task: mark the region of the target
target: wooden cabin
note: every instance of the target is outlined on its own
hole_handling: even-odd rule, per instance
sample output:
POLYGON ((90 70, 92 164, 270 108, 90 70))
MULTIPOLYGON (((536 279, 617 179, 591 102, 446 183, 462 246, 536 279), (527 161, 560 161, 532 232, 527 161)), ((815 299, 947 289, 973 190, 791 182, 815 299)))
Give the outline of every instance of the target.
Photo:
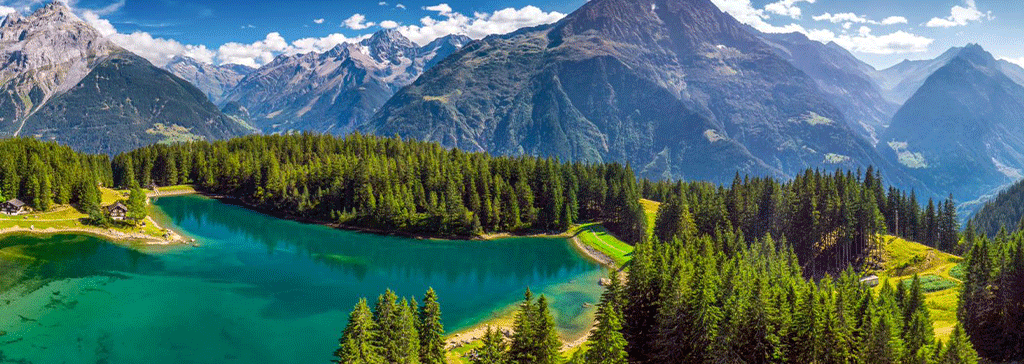
POLYGON ((120 202, 119 202, 107 207, 108 213, 112 220, 120 221, 125 220, 127 216, 128 209, 125 205, 120 202))
POLYGON ((3 203, 2 207, 3 213, 10 215, 19 215, 26 212, 26 204, 19 199, 15 198, 10 200, 3 203))
POLYGON ((878 286, 880 278, 876 275, 871 275, 861 279, 860 282, 861 284, 869 287, 873 287, 878 286))

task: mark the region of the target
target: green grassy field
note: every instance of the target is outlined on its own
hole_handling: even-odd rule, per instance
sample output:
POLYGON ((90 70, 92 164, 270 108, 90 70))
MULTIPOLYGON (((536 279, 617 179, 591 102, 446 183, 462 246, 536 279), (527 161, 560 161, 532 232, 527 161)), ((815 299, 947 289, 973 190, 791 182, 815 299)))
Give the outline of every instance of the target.
POLYGON ((648 236, 653 235, 653 231, 658 211, 662 203, 650 200, 642 199, 640 201, 644 209, 645 214, 647 218, 647 230, 648 236))
POLYGON ((631 258, 634 247, 626 243, 613 236, 603 225, 597 223, 581 224, 573 230, 572 235, 580 240, 584 244, 601 252, 610 257, 620 267, 626 264, 631 258))
POLYGON ((885 236, 885 248, 882 253, 884 265, 883 271, 877 273, 881 279, 887 280, 893 286, 906 282, 916 274, 920 275, 931 317, 935 328, 936 338, 944 341, 948 338, 957 322, 956 315, 960 287, 963 282, 953 276, 956 272, 952 272, 963 260, 962 258, 936 250, 920 244, 891 236, 885 236))
MULTIPOLYGON (((18 228, 22 229, 43 230, 49 229, 60 230, 66 230, 92 228, 81 221, 89 216, 70 205, 58 205, 45 212, 35 212, 16 216, 0 215, 0 229, 18 228)), ((144 226, 131 227, 127 226, 119 226, 112 229, 127 233, 140 233, 160 239, 166 231, 157 227, 151 219, 146 219, 144 226)), ((126 200, 128 196, 128 191, 110 189, 101 187, 101 204, 105 206, 113 204, 120 200, 126 200)), ((177 190, 191 189, 191 186, 180 186, 177 190)))

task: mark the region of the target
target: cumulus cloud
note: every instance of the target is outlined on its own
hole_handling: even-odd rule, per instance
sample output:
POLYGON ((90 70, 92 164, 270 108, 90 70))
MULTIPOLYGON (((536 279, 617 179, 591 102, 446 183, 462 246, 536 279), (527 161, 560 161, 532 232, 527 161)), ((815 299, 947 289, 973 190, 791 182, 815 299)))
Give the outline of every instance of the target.
POLYGON ((891 17, 884 18, 881 22, 882 26, 883 25, 907 24, 908 23, 908 19, 904 17, 900 16, 889 16, 891 17))
POLYGON ((508 8, 489 13, 475 13, 469 16, 456 12, 447 4, 441 4, 424 8, 425 10, 437 12, 440 18, 426 16, 420 20, 420 24, 401 26, 397 28, 401 33, 417 44, 425 44, 437 38, 453 34, 462 34, 474 39, 479 39, 492 34, 505 34, 524 27, 529 27, 552 23, 564 18, 565 14, 553 11, 546 12, 534 6, 527 6, 520 9, 508 8))
POLYGON ((391 20, 385 20, 380 22, 380 27, 386 29, 391 29, 396 28, 400 25, 396 22, 391 20))
POLYGON ((964 26, 971 22, 994 18, 991 11, 985 12, 980 11, 977 7, 975 0, 965 0, 966 7, 957 5, 951 8, 951 13, 949 17, 943 18, 936 17, 928 21, 925 25, 928 27, 941 27, 946 28, 960 26, 964 26))
POLYGON ((0 6, 0 16, 5 16, 11 13, 13 13, 17 12, 17 10, 11 7, 5 6, 0 6))
MULTIPOLYGON (((761 32, 770 33, 779 33, 806 32, 803 27, 795 23, 782 26, 775 26, 766 21, 771 18, 766 10, 755 8, 749 0, 711 0, 721 10, 731 15, 739 21, 753 27, 761 32)), ((790 2, 796 4, 797 1, 783 0, 775 4, 790 2)))
POLYGON ((823 43, 834 42, 847 49, 856 52, 884 55, 925 52, 935 40, 903 31, 899 31, 879 36, 873 35, 871 29, 863 25, 856 34, 844 34, 838 35, 831 31, 822 29, 809 31, 807 34, 809 38, 823 43))
POLYGON ((321 18, 317 19, 315 19, 312 21, 316 24, 323 24, 325 21, 325 19, 321 18))
POLYGON ((832 14, 827 12, 817 16, 813 16, 812 19, 816 21, 828 21, 835 24, 844 23, 869 24, 878 24, 878 22, 873 21, 864 16, 853 13, 842 13, 832 14))
POLYGON ((289 49, 289 43, 277 32, 271 32, 263 40, 247 44, 232 42, 224 44, 218 48, 218 58, 221 63, 239 64, 254 67, 271 62, 277 55, 289 49))
POLYGON ((816 2, 816 0, 783 0, 768 4, 764 8, 765 11, 778 15, 787 16, 794 19, 800 19, 802 16, 802 10, 797 4, 801 2, 804 2, 812 4, 816 2))
POLYGON ((401 9, 403 10, 407 8, 406 6, 400 3, 395 5, 396 8, 401 9))
POLYGON ((361 30, 369 28, 377 24, 373 22, 367 22, 365 15, 357 13, 343 21, 343 26, 350 29, 357 30, 361 30))

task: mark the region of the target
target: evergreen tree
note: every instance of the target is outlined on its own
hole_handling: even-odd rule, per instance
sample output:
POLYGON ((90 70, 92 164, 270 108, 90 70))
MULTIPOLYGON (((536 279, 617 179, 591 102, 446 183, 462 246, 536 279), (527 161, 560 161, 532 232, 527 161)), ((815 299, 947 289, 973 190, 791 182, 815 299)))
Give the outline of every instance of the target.
POLYGON ((441 316, 440 307, 436 293, 431 287, 425 294, 419 316, 419 337, 420 361, 424 364, 441 364, 445 362, 444 341, 444 330, 441 321, 441 316))
POLYGON ((524 295, 524 299, 520 306, 514 321, 513 335, 509 349, 509 359, 510 363, 525 364, 537 363, 539 359, 538 347, 542 344, 537 341, 536 312, 531 291, 527 289, 524 295))
POLYGON ((538 299, 535 307, 536 311, 533 316, 534 320, 534 332, 535 336, 534 341, 536 344, 535 351, 537 360, 534 363, 541 364, 558 364, 561 360, 560 352, 561 346, 561 342, 556 331, 554 319, 549 309, 546 297, 542 294, 538 299))
POLYGON ((138 188, 133 188, 129 194, 129 198, 126 204, 128 209, 127 215, 127 219, 137 222, 144 220, 147 216, 146 209, 146 193, 138 188))
POLYGON ((615 302, 611 300, 602 300, 596 316, 597 324, 588 341, 589 348, 584 357, 584 362, 588 364, 627 364, 626 342, 621 333, 621 320, 619 311, 615 306, 615 302))
POLYGON ((333 362, 341 364, 381 364, 385 363, 379 352, 379 348, 375 346, 377 342, 377 329, 365 299, 361 299, 350 315, 348 323, 340 340, 340 346, 335 353, 337 359, 333 362))
POLYGON ((476 355, 472 361, 475 364, 503 364, 507 363, 507 351, 505 339, 499 330, 493 330, 489 325, 482 340, 482 347, 476 350, 476 355))
POLYGON ((384 294, 379 296, 373 312, 373 319, 379 331, 377 338, 376 346, 380 348, 382 357, 386 363, 398 363, 403 361, 408 353, 403 346, 403 323, 401 311, 402 309, 397 301, 397 297, 389 288, 384 294))

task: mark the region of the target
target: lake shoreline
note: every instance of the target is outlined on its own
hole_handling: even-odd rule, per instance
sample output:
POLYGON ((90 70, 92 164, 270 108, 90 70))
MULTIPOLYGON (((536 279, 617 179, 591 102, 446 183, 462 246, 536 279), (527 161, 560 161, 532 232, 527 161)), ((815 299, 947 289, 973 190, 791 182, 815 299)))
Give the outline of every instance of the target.
POLYGON ((492 233, 472 236, 454 235, 448 236, 396 231, 344 224, 335 223, 312 218, 296 216, 280 210, 264 208, 248 202, 241 198, 233 196, 196 191, 188 194, 196 194, 217 200, 224 203, 244 208, 270 216, 286 220, 315 225, 323 226, 340 230, 367 233, 382 236, 395 236, 423 240, 452 240, 475 241, 490 241, 511 238, 539 237, 544 238, 569 238, 572 236, 567 232, 535 232, 518 234, 505 232, 501 233, 492 233))
MULTIPOLYGON (((87 235, 111 241, 115 243, 120 242, 136 242, 146 245, 155 245, 164 246, 184 243, 183 237, 169 229, 170 235, 167 239, 162 239, 144 234, 123 232, 112 228, 106 228, 83 226, 82 227, 66 228, 52 228, 41 229, 14 227, 0 229, 0 237, 4 237, 17 234, 40 235, 53 235, 72 234, 87 235)), ((155 222, 152 222, 156 227, 155 222)))

